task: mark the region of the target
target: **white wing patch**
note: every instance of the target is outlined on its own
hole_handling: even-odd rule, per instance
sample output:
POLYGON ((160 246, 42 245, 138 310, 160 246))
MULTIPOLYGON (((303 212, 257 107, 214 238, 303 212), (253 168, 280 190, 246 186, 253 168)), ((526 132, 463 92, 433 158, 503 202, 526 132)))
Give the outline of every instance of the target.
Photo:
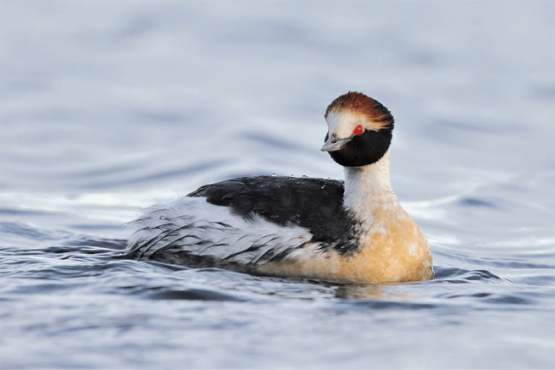
POLYGON ((206 202, 205 198, 195 197, 184 197, 165 205, 155 206, 147 210, 143 216, 128 225, 135 231, 128 243, 127 250, 140 258, 148 258, 157 253, 182 251, 200 257, 204 256, 242 264, 254 264, 265 263, 277 256, 281 259, 286 258, 292 252, 311 240, 312 234, 306 229, 298 226, 286 227, 271 223, 258 216, 251 220, 246 220, 239 216, 233 215, 228 207, 212 205, 206 202))

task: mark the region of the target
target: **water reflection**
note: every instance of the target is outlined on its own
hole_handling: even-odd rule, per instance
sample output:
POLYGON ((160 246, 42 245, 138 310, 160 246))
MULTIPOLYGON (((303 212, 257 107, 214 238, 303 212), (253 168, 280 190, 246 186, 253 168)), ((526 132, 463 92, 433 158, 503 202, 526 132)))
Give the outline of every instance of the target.
POLYGON ((377 285, 374 284, 370 285, 349 285, 341 286, 336 289, 335 296, 336 298, 345 299, 362 299, 385 300, 408 300, 416 297, 403 292, 398 291, 394 289, 395 285, 377 285))

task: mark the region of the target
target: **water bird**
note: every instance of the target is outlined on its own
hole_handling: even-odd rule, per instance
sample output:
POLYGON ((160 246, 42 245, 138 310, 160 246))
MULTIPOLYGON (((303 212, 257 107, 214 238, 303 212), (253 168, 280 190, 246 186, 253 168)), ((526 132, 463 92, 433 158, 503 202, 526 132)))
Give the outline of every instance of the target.
POLYGON ((266 176, 242 177, 203 186, 184 197, 149 208, 137 219, 129 224, 134 232, 127 245, 127 252, 135 258, 196 267, 218 267, 258 275, 311 279, 339 283, 397 283, 429 280, 434 276, 431 251, 424 235, 413 219, 401 206, 390 184, 390 147, 395 120, 389 110, 377 101, 359 92, 349 92, 335 99, 327 108, 324 115, 328 128, 321 150, 327 152, 335 162, 344 167, 345 181, 318 178, 266 176))

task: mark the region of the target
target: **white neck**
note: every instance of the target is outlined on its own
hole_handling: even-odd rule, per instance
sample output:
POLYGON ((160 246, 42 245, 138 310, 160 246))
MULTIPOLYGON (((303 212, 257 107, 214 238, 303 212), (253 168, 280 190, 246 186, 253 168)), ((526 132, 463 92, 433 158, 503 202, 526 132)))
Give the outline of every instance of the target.
POLYGON ((373 212, 375 208, 383 206, 389 203, 397 203, 397 199, 391 187, 390 180, 390 155, 389 149, 380 160, 370 165, 359 167, 345 167, 345 184, 344 205, 350 210, 354 212, 356 218, 361 221, 373 222, 373 212))

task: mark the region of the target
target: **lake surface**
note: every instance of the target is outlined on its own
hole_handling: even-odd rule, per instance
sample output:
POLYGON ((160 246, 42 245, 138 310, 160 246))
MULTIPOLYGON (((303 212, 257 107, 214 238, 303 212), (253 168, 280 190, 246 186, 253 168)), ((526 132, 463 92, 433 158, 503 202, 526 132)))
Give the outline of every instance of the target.
POLYGON ((392 2, 236 2, 1 0, 0 5, 0 368, 406 368, 541 369, 555 368, 555 1, 489 2, 396 1, 392 2), (334 98, 350 90, 362 91, 383 103, 397 118, 392 153, 392 182, 401 202, 426 233, 433 251, 436 280, 406 285, 332 286, 309 281, 258 277, 216 269, 196 269, 131 260, 121 257, 129 233, 123 225, 137 216, 139 207, 187 193, 204 184, 242 175, 269 174, 342 178, 342 170, 320 149, 326 130, 323 111, 334 98))

